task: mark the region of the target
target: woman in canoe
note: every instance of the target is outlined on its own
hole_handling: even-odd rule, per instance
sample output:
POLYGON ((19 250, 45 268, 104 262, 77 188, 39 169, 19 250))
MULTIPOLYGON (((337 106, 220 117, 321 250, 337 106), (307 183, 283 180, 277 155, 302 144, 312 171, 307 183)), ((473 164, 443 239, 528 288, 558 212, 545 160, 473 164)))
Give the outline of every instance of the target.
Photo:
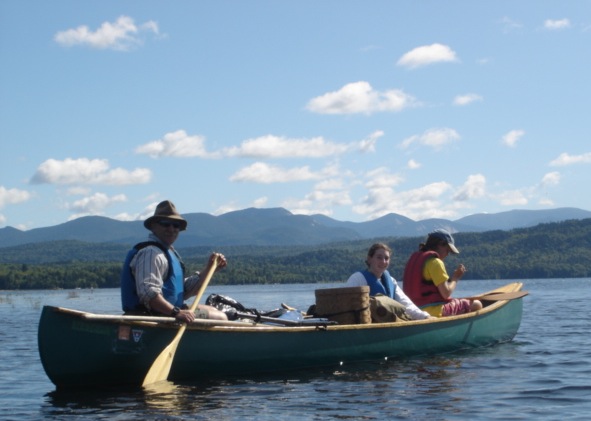
POLYGON ((404 271, 403 288, 408 297, 420 307, 432 315, 438 317, 462 314, 482 309, 482 303, 478 300, 458 299, 450 297, 466 271, 464 264, 459 264, 450 277, 447 272, 443 261, 450 253, 459 255, 459 251, 455 246, 453 237, 449 232, 443 229, 437 229, 429 234, 425 243, 420 243, 418 251, 412 254, 407 263, 404 271))
POLYGON ((366 286, 370 287, 370 296, 374 296, 382 294, 396 301, 392 307, 397 307, 394 310, 398 319, 407 320, 409 319, 416 320, 424 319, 432 317, 428 313, 420 309, 415 305, 398 285, 396 281, 389 273, 387 269, 389 265, 392 251, 389 246, 383 243, 375 243, 369 249, 367 255, 366 262, 367 269, 353 273, 346 282, 347 287, 366 286))

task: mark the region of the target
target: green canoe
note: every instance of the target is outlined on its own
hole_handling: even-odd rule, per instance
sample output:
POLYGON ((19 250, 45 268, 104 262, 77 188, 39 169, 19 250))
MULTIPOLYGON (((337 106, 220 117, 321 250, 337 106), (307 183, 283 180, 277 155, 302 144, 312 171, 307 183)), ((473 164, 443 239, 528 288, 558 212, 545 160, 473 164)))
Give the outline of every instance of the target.
MULTIPOLYGON (((522 283, 512 283, 488 293, 491 298, 480 311, 463 315, 436 319, 406 322, 347 325, 281 326, 250 322, 197 320, 187 327, 174 357, 169 380, 195 380, 322 367, 337 367, 355 362, 439 354, 511 341, 518 331, 522 315, 522 283)), ((38 331, 38 346, 43 367, 49 378, 60 389, 140 385, 157 356, 173 339, 179 327, 172 318, 96 314, 45 305, 41 315, 38 331)))

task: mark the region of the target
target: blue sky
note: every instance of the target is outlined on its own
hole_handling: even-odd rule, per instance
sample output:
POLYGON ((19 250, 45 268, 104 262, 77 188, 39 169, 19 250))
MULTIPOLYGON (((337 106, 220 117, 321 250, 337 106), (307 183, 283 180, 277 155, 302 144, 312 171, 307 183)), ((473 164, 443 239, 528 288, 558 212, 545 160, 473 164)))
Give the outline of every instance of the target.
POLYGON ((283 207, 296 214, 324 214, 342 221, 366 221, 394 212, 416 220, 435 217, 454 220, 475 213, 495 213, 514 209, 591 208, 588 182, 591 178, 591 82, 591 1, 306 1, 99 1, 0 1, 0 227, 12 226, 23 230, 55 225, 88 214, 124 220, 145 219, 160 200, 172 199, 181 213, 203 212, 217 215, 238 209, 283 207))

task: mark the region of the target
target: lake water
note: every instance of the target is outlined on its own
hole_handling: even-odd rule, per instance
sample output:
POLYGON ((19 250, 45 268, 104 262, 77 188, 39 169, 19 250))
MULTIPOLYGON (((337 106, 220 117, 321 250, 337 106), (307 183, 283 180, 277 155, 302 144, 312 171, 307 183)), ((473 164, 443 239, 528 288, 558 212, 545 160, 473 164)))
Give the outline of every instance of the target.
MULTIPOLYGON (((114 392, 57 392, 43 371, 37 350, 37 326, 42 305, 54 305, 94 312, 119 313, 119 291, 115 289, 101 290, 0 292, 0 420, 7 420, 214 420, 295 420, 354 419, 463 420, 486 419, 513 420, 588 420, 591 416, 591 316, 587 311, 591 288, 591 279, 552 279, 548 280, 524 280, 524 289, 531 293, 524 300, 524 314, 520 329, 513 342, 489 348, 454 354, 349 366, 337 371, 301 372, 235 380, 172 384, 166 382, 160 390, 126 390, 114 392)), ((251 286, 217 286, 213 283, 204 294, 217 293, 233 297, 246 306, 266 310, 276 308, 283 302, 304 310, 314 302, 314 289, 334 287, 338 284, 251 286)), ((457 296, 489 291, 505 283, 500 281, 475 281, 463 280, 456 292, 457 296)))

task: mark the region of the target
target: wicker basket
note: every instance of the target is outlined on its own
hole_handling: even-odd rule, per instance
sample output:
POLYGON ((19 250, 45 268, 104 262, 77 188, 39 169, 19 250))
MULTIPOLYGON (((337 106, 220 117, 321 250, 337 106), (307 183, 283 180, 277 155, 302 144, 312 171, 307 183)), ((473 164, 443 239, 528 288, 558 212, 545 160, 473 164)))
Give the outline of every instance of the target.
POLYGON ((315 312, 316 316, 328 318, 329 320, 338 322, 340 324, 367 324, 371 323, 369 292, 369 286, 361 286, 357 287, 347 287, 341 288, 319 289, 315 290, 316 306, 315 312))

